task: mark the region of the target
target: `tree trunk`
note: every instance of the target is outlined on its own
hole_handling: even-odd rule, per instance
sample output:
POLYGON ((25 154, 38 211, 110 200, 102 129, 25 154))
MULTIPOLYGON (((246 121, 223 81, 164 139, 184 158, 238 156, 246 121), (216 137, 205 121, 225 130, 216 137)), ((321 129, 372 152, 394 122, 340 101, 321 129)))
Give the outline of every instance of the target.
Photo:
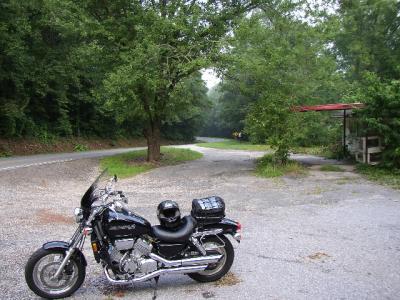
POLYGON ((145 131, 145 135, 147 140, 147 144, 148 148, 147 153, 147 161, 150 162, 156 162, 160 160, 160 129, 159 122, 155 121, 151 121, 145 131))

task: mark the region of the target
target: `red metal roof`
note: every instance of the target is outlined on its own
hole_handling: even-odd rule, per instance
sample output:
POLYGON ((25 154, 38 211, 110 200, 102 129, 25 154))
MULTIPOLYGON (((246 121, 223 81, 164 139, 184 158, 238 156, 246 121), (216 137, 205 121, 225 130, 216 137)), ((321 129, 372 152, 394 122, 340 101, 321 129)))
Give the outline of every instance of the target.
POLYGON ((362 103, 353 103, 347 104, 343 103, 339 103, 337 104, 327 104, 308 106, 297 106, 293 108, 293 111, 301 112, 314 111, 324 111, 339 110, 356 109, 363 108, 365 105, 362 103))

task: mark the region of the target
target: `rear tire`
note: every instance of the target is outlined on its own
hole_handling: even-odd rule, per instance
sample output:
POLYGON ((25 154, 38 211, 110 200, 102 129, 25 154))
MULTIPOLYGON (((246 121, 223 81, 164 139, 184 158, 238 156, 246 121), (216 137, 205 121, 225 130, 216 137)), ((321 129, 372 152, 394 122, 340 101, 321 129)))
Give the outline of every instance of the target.
POLYGON ((73 294, 82 284, 85 278, 85 265, 78 259, 74 256, 71 257, 68 264, 65 268, 59 279, 51 279, 51 274, 54 274, 57 267, 61 262, 65 255, 65 252, 61 250, 50 249, 48 250, 41 248, 32 254, 25 267, 25 279, 30 289, 36 294, 41 297, 49 299, 58 299, 67 297, 73 294), (45 265, 40 269, 42 264, 45 265))
POLYGON ((199 282, 211 282, 216 281, 220 279, 227 274, 231 267, 233 263, 234 259, 234 250, 232 245, 230 241, 224 236, 220 236, 219 238, 215 236, 211 236, 204 239, 203 244, 205 245, 208 243, 215 243, 219 245, 222 245, 221 239, 225 245, 222 250, 224 256, 221 260, 216 266, 212 266, 201 272, 197 273, 192 273, 186 274, 191 278, 199 282))

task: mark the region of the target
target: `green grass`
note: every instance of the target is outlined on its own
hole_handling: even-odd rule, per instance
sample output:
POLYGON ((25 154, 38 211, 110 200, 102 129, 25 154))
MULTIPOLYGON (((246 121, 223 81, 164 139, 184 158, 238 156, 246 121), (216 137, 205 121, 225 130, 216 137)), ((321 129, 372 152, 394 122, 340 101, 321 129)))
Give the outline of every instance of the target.
POLYGON ((209 148, 223 149, 232 150, 241 150, 260 151, 267 151, 272 149, 267 145, 256 144, 252 144, 248 142, 243 141, 241 142, 234 140, 227 140, 225 141, 220 142, 202 143, 198 143, 197 146, 209 148))
POLYGON ((357 172, 358 172, 366 177, 366 178, 370 180, 375 181, 381 184, 390 186, 397 189, 400 189, 400 170, 392 170, 381 168, 377 166, 374 166, 362 164, 358 164, 356 167, 357 172))
POLYGON ((257 162, 256 170, 255 171, 258 176, 269 178, 273 177, 277 177, 285 175, 304 175, 307 173, 307 169, 304 166, 297 162, 290 159, 287 164, 283 165, 278 164, 274 163, 272 154, 268 154, 259 159, 257 162))
POLYGON ((147 150, 140 150, 109 157, 103 158, 100 163, 102 169, 108 168, 108 173, 112 175, 116 174, 120 178, 125 178, 134 176, 140 173, 145 172, 158 167, 177 164, 201 158, 203 156, 201 153, 187 149, 174 148, 170 147, 161 147, 162 159, 157 163, 150 163, 146 161, 147 150))
POLYGON ((320 171, 333 172, 344 172, 345 170, 339 166, 335 165, 323 165, 320 167, 320 171))

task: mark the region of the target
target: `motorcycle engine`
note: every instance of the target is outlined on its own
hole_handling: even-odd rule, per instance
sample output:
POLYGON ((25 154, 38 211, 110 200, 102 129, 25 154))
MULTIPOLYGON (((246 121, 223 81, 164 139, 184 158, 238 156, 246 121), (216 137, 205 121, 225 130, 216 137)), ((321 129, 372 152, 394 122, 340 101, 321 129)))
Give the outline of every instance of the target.
POLYGON ((110 246, 109 253, 111 259, 112 265, 118 265, 121 273, 137 274, 139 273, 143 275, 157 270, 157 262, 154 260, 148 257, 152 249, 152 245, 147 241, 141 238, 135 239, 122 239, 114 241, 114 246, 110 246))

